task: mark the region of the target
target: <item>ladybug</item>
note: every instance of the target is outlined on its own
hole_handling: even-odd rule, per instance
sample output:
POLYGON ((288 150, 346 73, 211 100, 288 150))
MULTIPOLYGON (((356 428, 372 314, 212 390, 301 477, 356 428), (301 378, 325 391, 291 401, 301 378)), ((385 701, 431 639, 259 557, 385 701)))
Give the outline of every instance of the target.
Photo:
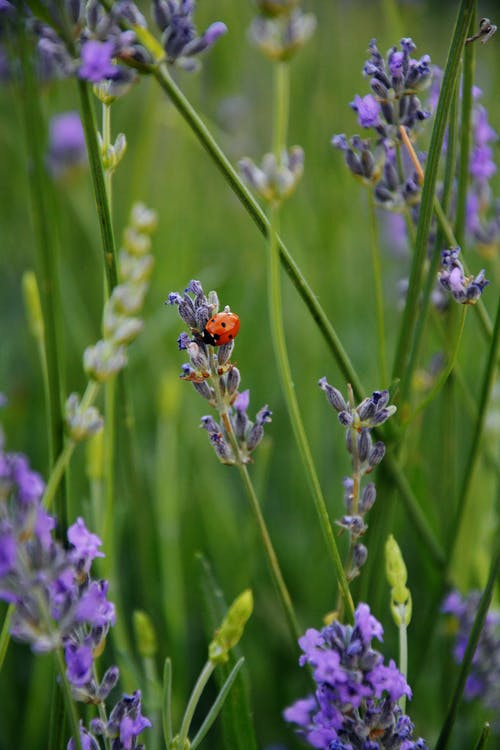
POLYGON ((205 344, 213 346, 219 346, 228 344, 237 336, 240 326, 239 316, 227 309, 222 312, 218 313, 209 319, 202 333, 202 338, 205 344))

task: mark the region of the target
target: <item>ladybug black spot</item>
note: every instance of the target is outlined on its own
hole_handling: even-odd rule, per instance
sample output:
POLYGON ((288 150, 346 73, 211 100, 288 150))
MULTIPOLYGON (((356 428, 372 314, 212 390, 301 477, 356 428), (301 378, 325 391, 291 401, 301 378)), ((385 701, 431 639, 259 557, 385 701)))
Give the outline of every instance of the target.
POLYGON ((227 323, 223 322, 221 323, 221 327, 226 328, 226 324, 227 323))

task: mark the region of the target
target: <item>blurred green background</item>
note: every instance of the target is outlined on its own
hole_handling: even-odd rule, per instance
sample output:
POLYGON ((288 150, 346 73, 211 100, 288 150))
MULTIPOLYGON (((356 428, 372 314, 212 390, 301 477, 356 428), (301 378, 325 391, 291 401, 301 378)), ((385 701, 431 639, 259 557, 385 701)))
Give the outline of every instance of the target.
MULTIPOLYGON (((207 637, 204 633, 197 552, 207 557, 228 601, 251 585, 256 609, 243 639, 259 746, 301 746, 281 718, 283 708, 309 690, 307 674, 298 668, 237 471, 218 464, 198 421, 210 408, 178 374, 183 358, 175 343, 182 326, 174 308, 163 306, 169 290, 181 290, 195 277, 240 315, 241 329, 233 358, 242 373, 242 388, 251 388, 251 414, 267 402, 274 416, 251 470, 302 627, 320 627, 323 615, 336 605, 335 579, 285 411, 269 334, 264 241, 216 169, 153 80, 144 80, 112 108, 112 133, 125 132, 129 149, 114 178, 114 226, 119 239, 133 202, 140 199, 158 212, 159 226, 153 242, 156 267, 146 304, 144 331, 131 348, 126 378, 136 419, 135 483, 120 481, 115 513, 120 549, 120 583, 126 611, 119 613, 130 629, 132 609, 145 608, 158 628, 158 668, 168 654, 173 659, 175 708, 179 717, 192 683, 205 658, 207 637), (160 578, 160 554, 170 555, 166 581, 160 578)), ((315 36, 293 62, 289 141, 306 149, 306 170, 298 190, 283 210, 282 235, 333 323, 369 392, 389 385, 378 381, 367 197, 329 143, 333 133, 358 133, 355 114, 348 105, 355 95, 369 92, 361 72, 369 40, 375 36, 382 52, 405 35, 415 39, 418 56, 429 52, 433 63, 443 67, 458 3, 317 0, 305 6, 319 18, 315 36)), ((36 468, 46 476, 48 459, 41 373, 36 348, 28 330, 21 292, 21 274, 35 264, 29 188, 30 171, 19 94, 6 82, 0 89, 0 385, 9 402, 2 416, 8 449, 26 452, 36 468)), ((397 536, 408 564, 415 614, 410 630, 410 680, 415 696, 408 710, 420 734, 432 743, 441 724, 455 671, 435 605, 441 582, 381 469, 376 479, 379 491, 368 538, 370 560, 353 592, 367 600, 385 628, 384 654, 397 658, 397 637, 390 616, 380 548, 390 530, 397 536)), ((272 68, 246 38, 254 7, 246 0, 204 0, 197 10, 198 29, 223 19, 230 31, 205 58, 201 74, 176 73, 175 77, 234 163, 244 154, 258 160, 271 146, 272 68)), ((102 277, 100 239, 89 175, 84 171, 68 183, 56 185, 55 221, 61 248, 59 281, 63 297, 66 392, 84 390, 81 352, 101 335, 102 277)), ((340 372, 296 291, 284 275, 285 322, 297 394, 332 519, 343 513, 341 479, 350 470, 342 430, 316 383, 321 375, 346 392, 340 372)), ((0 679, 0 748, 45 748, 51 676, 48 659, 33 658, 25 646, 12 643, 0 679)), ((437 402, 412 427, 406 453, 409 478, 438 537, 446 536, 453 500, 446 492, 457 478, 442 476, 443 436, 447 418, 437 402)), ((464 588, 483 584, 494 499, 493 477, 481 463, 474 485, 469 537, 454 578, 464 588)), ((477 83, 482 89, 493 127, 500 131, 500 73, 498 40, 477 50, 477 83)), ((392 354, 400 313, 396 282, 407 273, 407 260, 382 242, 388 347, 392 354)), ((474 395, 486 360, 473 313, 468 318, 461 364, 474 395)), ((33 126, 45 129, 52 114, 79 107, 74 82, 64 81, 43 88, 41 103, 47 120, 33 126)), ((75 453, 70 472, 72 515, 89 512, 84 446, 75 453)), ((454 748, 471 747, 484 714, 474 706, 462 710, 454 748)), ((461 449, 456 456, 457 477, 470 440, 470 425, 458 402, 453 418, 461 449)), ((494 260, 470 251, 469 266, 495 280, 494 260)), ((494 17, 496 3, 481 3, 478 15, 494 17)), ((498 287, 493 283, 484 298, 493 312, 498 287)), ((204 747, 222 747, 218 730, 213 730, 204 747)), ((439 346, 430 338, 423 365, 439 346)))

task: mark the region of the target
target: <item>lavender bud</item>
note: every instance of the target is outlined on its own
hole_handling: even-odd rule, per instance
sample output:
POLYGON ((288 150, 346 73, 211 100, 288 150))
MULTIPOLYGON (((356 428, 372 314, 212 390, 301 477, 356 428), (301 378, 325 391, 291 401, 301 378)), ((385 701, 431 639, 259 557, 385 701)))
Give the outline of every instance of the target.
POLYGON ((102 429, 104 421, 97 408, 91 406, 82 411, 80 398, 77 393, 72 393, 67 399, 65 407, 65 414, 66 424, 70 437, 75 441, 85 440, 102 429))
POLYGON ((201 382, 202 383, 193 382, 193 385, 196 391, 204 398, 209 401, 214 398, 214 394, 213 389, 211 389, 205 381, 201 382))
POLYGON ((219 366, 223 366, 229 361, 233 351, 234 347, 234 340, 232 340, 227 344, 222 345, 217 348, 217 361, 219 366))
POLYGON ((193 341, 190 341, 186 347, 192 364, 195 369, 203 372, 208 371, 210 366, 208 358, 204 347, 193 341))
POLYGON ((372 481, 365 486, 363 491, 361 497, 359 505, 359 510, 362 515, 366 514, 373 506, 375 502, 376 498, 376 487, 372 481))
POLYGON ((100 383, 104 382, 114 375, 126 366, 127 362, 126 349, 122 346, 115 346, 112 342, 105 340, 101 340, 96 344, 85 349, 83 357, 83 363, 84 369, 88 376, 100 383))
POLYGON ((234 463, 234 456, 230 446, 226 441, 221 433, 209 433, 209 438, 211 443, 214 448, 217 455, 219 459, 222 463, 234 463))
POLYGON ((227 380, 226 384, 227 392, 230 395, 234 394, 237 390, 239 386, 241 379, 239 369, 233 366, 229 371, 227 375, 227 380))
POLYGON ((249 423, 249 420, 245 411, 236 410, 236 412, 232 420, 234 430, 236 436, 239 441, 243 441, 245 437, 249 423))
POLYGON ((361 421, 366 421, 372 418, 376 411, 376 404, 373 400, 369 398, 365 398, 358 406, 356 410, 358 414, 361 421))
POLYGON ((221 434, 221 428, 219 424, 214 420, 212 416, 209 415, 201 417, 201 422, 200 427, 207 430, 210 433, 214 433, 221 434))
POLYGON ((352 562, 357 569, 360 569, 366 562, 368 555, 368 551, 365 545, 358 543, 354 544, 352 562))
POLYGON ((96 692, 96 697, 101 701, 105 701, 111 691, 117 683, 119 678, 119 670, 117 666, 112 666, 106 671, 96 692))
POLYGON ((250 430, 249 434, 246 441, 248 451, 252 452, 262 440, 264 434, 264 430, 262 424, 255 423, 250 430))
POLYGON ((344 503, 348 514, 352 514, 353 500, 353 496, 354 482, 351 477, 346 477, 343 479, 344 493, 344 503))
POLYGON ((331 405, 337 412, 346 411, 348 407, 340 391, 327 383, 326 376, 323 376, 318 382, 319 387, 325 392, 328 401, 331 405))
POLYGON ((345 427, 349 427, 352 425, 353 421, 353 417, 350 413, 346 411, 341 411, 338 415, 339 422, 345 427))
POLYGON ((372 468, 378 465, 383 459, 385 455, 386 450, 385 445, 382 441, 375 442, 375 444, 369 456, 368 461, 369 464, 372 468))
POLYGON ((367 527, 363 519, 360 515, 345 515, 338 521, 336 523, 343 528, 349 531, 352 538, 356 538, 362 535, 367 531, 367 527))
POLYGON ((359 459, 362 463, 366 461, 371 447, 371 441, 368 429, 366 428, 362 428, 357 441, 357 447, 359 459))

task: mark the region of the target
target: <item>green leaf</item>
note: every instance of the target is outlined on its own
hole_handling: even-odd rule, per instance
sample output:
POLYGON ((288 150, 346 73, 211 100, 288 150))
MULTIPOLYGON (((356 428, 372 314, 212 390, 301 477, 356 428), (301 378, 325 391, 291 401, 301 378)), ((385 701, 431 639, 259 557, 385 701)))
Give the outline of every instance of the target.
POLYGON ((242 656, 231 671, 227 679, 224 683, 218 695, 196 735, 192 741, 190 746, 190 750, 194 750, 202 741, 216 719, 233 684, 245 660, 242 656))
MULTIPOLYGON (((235 677, 221 713, 224 745, 228 750, 257 750, 257 744, 250 705, 248 671, 240 668, 235 677)), ((204 601, 204 615, 205 627, 208 639, 212 639, 214 631, 225 616, 228 608, 222 592, 218 586, 209 563, 203 556, 199 555, 202 594, 204 601)), ((241 645, 237 645, 230 653, 228 662, 218 667, 214 675, 221 692, 242 655, 241 645)))

